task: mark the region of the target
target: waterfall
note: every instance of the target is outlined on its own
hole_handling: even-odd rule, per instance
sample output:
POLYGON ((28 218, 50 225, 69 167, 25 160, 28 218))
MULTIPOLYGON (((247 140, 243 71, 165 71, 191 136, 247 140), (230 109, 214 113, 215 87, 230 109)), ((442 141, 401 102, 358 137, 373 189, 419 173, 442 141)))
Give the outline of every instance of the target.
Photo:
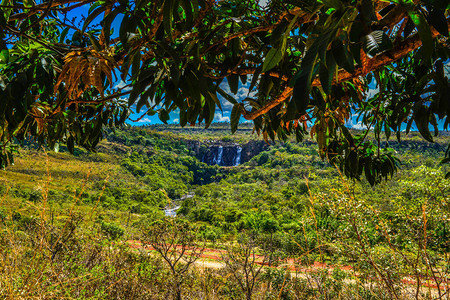
POLYGON ((218 146, 217 151, 217 155, 214 155, 213 159, 212 157, 212 162, 213 166, 215 164, 220 165, 222 163, 223 151, 223 146, 218 146))
POLYGON ((241 159, 241 155, 242 147, 238 146, 236 146, 236 155, 234 160, 234 164, 232 165, 237 166, 240 164, 241 159))
POLYGON ((175 217, 176 215, 176 211, 182 206, 177 206, 175 207, 170 209, 168 208, 164 209, 165 216, 175 217))
POLYGON ((219 165, 220 165, 222 161, 223 151, 223 146, 219 146, 218 150, 217 159, 216 163, 219 165))

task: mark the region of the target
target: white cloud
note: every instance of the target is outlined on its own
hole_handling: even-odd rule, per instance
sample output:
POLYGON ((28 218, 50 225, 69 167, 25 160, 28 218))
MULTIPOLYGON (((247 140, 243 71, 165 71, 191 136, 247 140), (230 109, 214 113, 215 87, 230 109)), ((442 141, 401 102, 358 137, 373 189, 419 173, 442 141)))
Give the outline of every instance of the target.
POLYGON ((358 123, 353 125, 352 128, 358 130, 366 130, 367 128, 367 126, 364 126, 361 121, 359 122, 358 123))
POLYGON ((229 94, 231 94, 231 91, 227 82, 225 81, 223 81, 219 86, 223 91, 229 94))
POLYGON ((350 127, 353 129, 358 130, 367 130, 367 126, 362 124, 362 122, 360 121, 355 124, 353 120, 353 118, 350 118, 345 125, 345 126, 350 127))
POLYGON ((249 95, 249 89, 246 87, 241 87, 238 91, 238 92, 237 96, 239 100, 242 100, 248 97, 249 95))
POLYGON ((363 125, 361 121, 357 122, 359 123, 353 124, 353 123, 352 121, 350 125, 352 129, 361 130, 366 130, 367 128, 367 126, 363 125))
POLYGON ((219 97, 220 101, 221 99, 222 109, 225 111, 230 111, 232 109, 233 105, 233 104, 222 97, 219 97))
POLYGON ((131 86, 127 87, 127 88, 123 88, 126 86, 127 86, 127 82, 126 84, 123 80, 120 80, 114 87, 114 89, 122 89, 122 87, 124 92, 125 91, 130 91, 132 89, 131 86))
POLYGON ((136 122, 138 123, 151 123, 151 119, 147 117, 142 119, 138 121, 136 122))
POLYGON ((379 93, 379 87, 374 88, 376 89, 370 89, 368 90, 366 99, 370 99, 371 98, 378 93, 379 93))
POLYGON ((174 118, 172 122, 174 123, 178 123, 179 121, 179 120, 177 117, 175 120, 174 118))
POLYGON ((229 122, 230 120, 231 119, 227 116, 225 116, 221 113, 215 113, 214 120, 214 121, 219 122, 229 122))
MULTIPOLYGON (((238 101, 242 101, 248 97, 253 98, 256 96, 257 92, 255 91, 249 91, 249 83, 244 86, 241 85, 236 95, 232 94, 228 84, 226 81, 225 81, 220 84, 220 88, 225 92, 238 101)), ((234 105, 219 95, 219 98, 222 104, 222 109, 225 111, 230 111, 234 105)), ((251 76, 250 79, 251 81, 251 76)))

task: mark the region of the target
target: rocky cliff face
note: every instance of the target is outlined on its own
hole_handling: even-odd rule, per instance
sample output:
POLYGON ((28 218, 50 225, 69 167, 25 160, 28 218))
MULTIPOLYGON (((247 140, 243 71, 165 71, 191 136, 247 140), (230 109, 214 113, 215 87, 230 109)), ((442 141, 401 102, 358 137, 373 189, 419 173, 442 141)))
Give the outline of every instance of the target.
POLYGON ((201 161, 206 163, 212 165, 216 164, 220 166, 236 166, 241 163, 241 159, 242 147, 238 145, 213 145, 208 147, 208 150, 202 155, 201 161))
POLYGON ((208 141, 204 143, 197 141, 186 141, 187 146, 190 150, 195 152, 196 157, 203 162, 207 163, 209 165, 230 166, 235 166, 247 162, 254 156, 267 149, 268 145, 263 141, 251 141, 242 145, 220 141, 208 141))

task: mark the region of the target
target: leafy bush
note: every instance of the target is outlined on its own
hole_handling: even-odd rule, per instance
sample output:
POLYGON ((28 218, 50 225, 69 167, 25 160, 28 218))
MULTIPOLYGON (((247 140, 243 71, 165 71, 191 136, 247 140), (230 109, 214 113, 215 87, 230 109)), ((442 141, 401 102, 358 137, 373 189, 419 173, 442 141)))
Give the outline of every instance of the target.
POLYGON ((6 211, 5 213, 4 209, 0 208, 0 222, 4 222, 6 220, 7 216, 6 211))
POLYGON ((121 227, 118 225, 114 223, 101 222, 101 228, 102 232, 110 238, 110 239, 115 240, 123 236, 125 232, 125 230, 121 227))

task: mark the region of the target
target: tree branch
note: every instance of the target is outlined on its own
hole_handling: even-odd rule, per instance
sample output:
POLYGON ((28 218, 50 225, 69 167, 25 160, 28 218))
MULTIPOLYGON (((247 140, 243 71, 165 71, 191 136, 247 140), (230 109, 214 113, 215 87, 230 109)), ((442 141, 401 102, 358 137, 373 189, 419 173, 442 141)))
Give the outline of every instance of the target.
MULTIPOLYGON (((37 5, 29 8, 24 6, 19 9, 28 10, 30 11, 26 12, 17 13, 9 17, 9 21, 24 20, 22 19, 28 18, 36 13, 46 11, 49 6, 48 3, 42 3, 44 4, 37 5)), ((50 7, 51 8, 59 6, 66 4, 74 3, 78 3, 72 8, 78 7, 80 3, 79 4, 79 0, 61 0, 57 1, 53 1, 53 2, 50 7)), ((96 0, 87 0, 82 2, 83 5, 86 4, 94 2, 96 0)))
POLYGON ((260 109, 257 110, 252 112, 243 111, 243 115, 245 119, 249 120, 253 120, 258 117, 268 112, 273 108, 284 102, 289 98, 291 97, 294 89, 288 86, 279 97, 270 102, 260 109))
MULTIPOLYGON (((260 32, 272 32, 281 22, 286 15, 295 13, 298 10, 293 10, 292 12, 286 13, 282 15, 278 22, 271 25, 261 26, 253 28, 239 32, 231 34, 228 36, 223 38, 219 41, 211 45, 203 51, 203 55, 215 47, 225 44, 234 39, 242 36, 251 35, 260 32)), ((316 21, 310 13, 303 13, 298 19, 297 24, 304 24, 308 22, 316 21)))
MULTIPOLYGON (((363 76, 367 74, 391 63, 405 56, 409 53, 419 48, 423 44, 418 34, 415 35, 405 40, 394 48, 370 59, 368 59, 365 66, 358 66, 353 73, 349 73, 344 70, 339 70, 337 77, 333 81, 333 86, 341 82, 349 80, 356 77, 363 76)), ((244 110, 242 113, 245 119, 252 120, 268 112, 273 108, 286 101, 292 96, 293 91, 293 87, 287 87, 279 97, 268 103, 263 107, 255 111, 249 112, 244 110)), ((312 86, 321 86, 320 80, 317 76, 312 82, 312 86)), ((433 39, 440 34, 434 28, 430 27, 433 39)), ((450 27, 450 18, 447 21, 447 26, 450 27)))

